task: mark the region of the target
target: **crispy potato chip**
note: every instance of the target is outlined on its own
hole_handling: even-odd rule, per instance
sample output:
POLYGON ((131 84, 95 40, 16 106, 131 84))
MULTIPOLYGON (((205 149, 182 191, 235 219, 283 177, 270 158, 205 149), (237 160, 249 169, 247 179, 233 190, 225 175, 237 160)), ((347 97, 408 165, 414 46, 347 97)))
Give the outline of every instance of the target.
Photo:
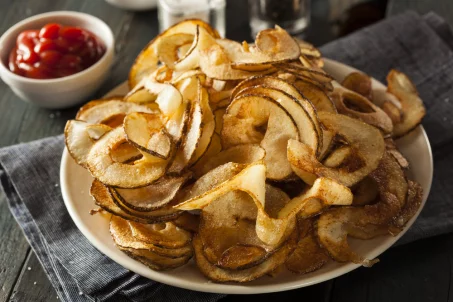
POLYGON ((264 74, 272 72, 273 68, 261 71, 250 72, 248 71, 233 69, 231 65, 231 61, 228 55, 227 49, 221 46, 215 38, 210 35, 207 31, 200 27, 198 33, 199 34, 197 47, 199 58, 199 65, 201 70, 210 78, 221 80, 235 80, 244 79, 257 74, 264 74))
POLYGON ((418 93, 414 85, 405 74, 396 70, 392 70, 387 76, 388 88, 388 92, 396 96, 401 105, 402 117, 401 122, 394 125, 393 136, 396 138, 403 136, 408 133, 421 123, 422 120, 426 113, 423 101, 419 98, 418 93))
POLYGON ((357 206, 361 206, 365 205, 370 204, 375 201, 379 194, 379 192, 377 184, 371 177, 367 176, 361 181, 357 184, 352 189, 354 196, 352 205, 357 206))
POLYGON ((274 180, 282 180, 290 176, 292 173, 291 167, 285 155, 286 146, 289 139, 299 139, 299 134, 295 124, 287 110, 279 104, 269 97, 254 95, 245 95, 237 98, 230 104, 224 117, 224 121, 222 133, 222 145, 227 148, 231 146, 242 144, 259 144, 266 152, 265 160, 267 168, 267 177, 274 180))
POLYGON ((132 236, 132 232, 129 224, 126 220, 120 217, 112 215, 110 221, 110 232, 115 244, 122 248, 125 248, 137 250, 148 250, 156 254, 161 256, 170 258, 191 257, 193 252, 191 246, 189 245, 179 248, 166 248, 151 244, 147 242, 141 241, 132 236))
POLYGON ((192 238, 192 234, 176 226, 171 222, 166 222, 151 224, 143 224, 131 221, 128 221, 133 237, 141 241, 147 242, 159 246, 169 248, 178 248, 186 246, 190 244, 192 238))
MULTIPOLYGON (((152 109, 146 106, 129 102, 125 102, 121 100, 108 100, 106 101, 92 101, 96 103, 87 109, 81 110, 80 109, 76 117, 77 120, 83 121, 94 124, 105 124, 114 127, 121 125, 124 117, 126 115, 133 112, 158 113, 155 109, 152 109), (113 118, 117 119, 119 121, 113 123, 113 118)), ((89 103, 86 105, 87 107, 89 103)))
POLYGON ((299 196, 293 199, 279 211, 278 218, 273 218, 269 216, 264 209, 265 199, 265 166, 260 163, 251 164, 247 166, 233 163, 228 163, 210 171, 198 180, 194 185, 187 196, 187 200, 174 207, 178 209, 185 210, 201 209, 207 206, 210 202, 231 191, 236 190, 240 190, 248 193, 252 198, 258 210, 256 229, 258 237, 264 242, 271 245, 278 244, 282 239, 292 218, 305 206, 308 201, 314 198, 319 199, 326 204, 351 204, 352 200, 352 194, 348 188, 341 185, 332 180, 325 178, 317 179, 312 188, 299 196), (254 179, 254 182, 247 182, 246 179, 254 179))
POLYGON ((128 142, 126 141, 122 143, 113 147, 110 151, 110 155, 111 159, 115 162, 124 163, 130 163, 137 160, 141 159, 144 155, 138 149, 128 142))
POLYGON ((258 145, 254 144, 248 144, 244 145, 239 145, 231 147, 213 156, 205 162, 203 166, 200 166, 200 170, 194 170, 196 176, 201 176, 218 167, 224 164, 231 162, 241 164, 250 164, 259 161, 263 160, 265 156, 265 150, 258 145))
MULTIPOLYGON (((274 245, 266 245, 258 238, 255 229, 255 222, 257 215, 257 209, 252 199, 246 193, 238 191, 234 191, 224 195, 211 203, 203 209, 199 233, 201 237, 204 247, 204 254, 207 260, 221 268, 239 270, 248 268, 257 265, 265 260, 274 252, 282 246, 280 244, 274 245)), ((266 184, 266 212, 275 217, 290 199, 283 191, 266 184)), ((293 221, 286 230, 282 241, 285 241, 293 233, 295 226, 295 221, 293 221)))
POLYGON ((137 57, 129 73, 129 88, 133 88, 143 78, 157 69, 159 59, 156 52, 156 47, 160 42, 163 37, 178 33, 195 35, 197 27, 199 26, 206 30, 208 33, 217 38, 219 37, 218 32, 208 24, 203 21, 196 19, 190 19, 180 22, 169 28, 153 39, 141 52, 137 57))
POLYGON ((120 127, 109 132, 98 140, 91 149, 87 157, 87 165, 92 175, 103 183, 112 186, 126 188, 134 188, 149 185, 161 177, 165 173, 167 162, 162 160, 162 161, 149 162, 145 157, 131 164, 126 164, 113 161, 110 155, 112 148, 126 140, 124 130, 120 127))
POLYGON ((392 121, 385 112, 366 98, 355 92, 342 88, 336 88, 332 94, 332 98, 339 113, 344 114, 359 119, 366 123, 374 126, 380 129, 385 133, 391 133, 393 129, 392 121))
POLYGON ((172 220, 173 224, 180 228, 185 229, 183 230, 189 231, 193 233, 197 233, 199 228, 200 219, 199 215, 191 214, 187 212, 184 212, 174 220, 172 220))
POLYGON ((152 155, 164 159, 168 159, 172 149, 172 138, 166 131, 162 122, 160 115, 134 112, 127 115, 123 122, 124 131, 128 141, 139 149, 152 155))
MULTIPOLYGON (((108 191, 112 198, 114 203, 122 210, 127 213, 136 217, 147 219, 151 219, 151 223, 155 223, 158 222, 172 220, 170 219, 159 219, 159 217, 171 217, 173 214, 173 219, 179 216, 182 213, 177 211, 173 208, 173 201, 167 205, 159 208, 146 211, 138 211, 127 204, 124 201, 112 187, 108 187, 108 191)), ((178 199, 178 195, 174 200, 177 201, 178 199)))
POLYGON ((273 64, 276 68, 284 70, 286 72, 294 74, 297 76, 302 76, 313 80, 323 85, 326 83, 330 83, 333 79, 333 77, 325 72, 321 69, 317 67, 306 67, 301 64, 295 63, 283 63, 279 64, 273 64))
POLYGON ((203 87, 199 81, 198 90, 198 98, 199 98, 203 115, 202 122, 203 126, 201 135, 198 144, 192 157, 190 160, 191 165, 198 161, 203 155, 207 150, 211 141, 216 126, 215 117, 213 113, 209 104, 209 96, 207 90, 203 87))
POLYGON ((173 85, 169 84, 165 84, 165 87, 159 92, 157 97, 155 101, 158 105, 160 110, 165 116, 170 117, 174 115, 181 106, 183 101, 183 97, 181 93, 173 85))
POLYGON ((237 270, 249 268, 257 265, 265 260, 266 255, 268 255, 264 249, 258 246, 254 246, 242 245, 237 244, 229 248, 222 253, 221 257, 217 263, 217 266, 226 269, 237 270))
POLYGON ((67 149, 69 153, 76 162, 78 164, 86 168, 87 158, 88 154, 95 142, 106 133, 112 130, 110 127, 102 124, 91 124, 81 121, 73 120, 69 120, 66 124, 64 132, 65 134, 65 142, 67 149))
POLYGON ((133 209, 139 211, 149 211, 161 208, 171 202, 175 197, 180 189, 191 177, 191 173, 187 173, 181 176, 177 177, 164 176, 156 182, 150 185, 144 187, 133 189, 127 189, 113 188, 117 197, 119 197, 124 204, 133 209))
POLYGON ((148 90, 143 87, 139 89, 133 93, 128 93, 130 94, 126 95, 124 100, 127 102, 130 102, 146 106, 155 111, 156 112, 158 112, 159 108, 158 104, 154 102, 158 96, 154 94, 149 92, 148 90))
POLYGON ((385 140, 386 144, 386 149, 397 161, 401 167, 401 168, 405 169, 409 168, 409 163, 408 161, 401 153, 397 148, 393 139, 389 138, 388 138, 385 140))
POLYGON ((190 161, 193 156, 202 136, 203 124, 203 113, 201 105, 200 100, 196 99, 191 105, 190 117, 189 118, 187 131, 182 144, 181 148, 176 151, 176 154, 174 159, 168 170, 168 173, 180 173, 188 166, 190 161))
MULTIPOLYGON (((178 55, 178 50, 180 47, 188 44, 191 45, 196 35, 184 33, 176 33, 176 34, 165 36, 160 39, 156 46, 156 52, 159 60, 169 67, 169 68, 174 69, 175 65, 180 59, 178 55)), ((190 47, 185 54, 186 55, 190 54, 190 47)))
POLYGON ((351 171, 348 169, 338 169, 326 167, 319 162, 310 148, 303 144, 295 140, 288 141, 288 158, 295 173, 305 181, 310 180, 306 177, 306 173, 334 179, 346 186, 351 186, 363 179, 372 171, 376 169, 384 153, 385 149, 384 139, 378 129, 362 122, 343 115, 324 112, 320 112, 320 120, 327 129, 342 136, 346 140, 353 150, 356 155, 356 163, 363 163, 358 168, 351 171))
POLYGON ((171 84, 176 85, 185 80, 189 78, 192 78, 196 77, 200 79, 202 79, 206 77, 202 71, 198 69, 193 69, 195 70, 191 70, 179 72, 175 72, 173 73, 173 77, 171 81, 171 84))
POLYGON ((232 68, 249 71, 263 71, 271 68, 271 63, 283 62, 293 60, 298 58, 300 54, 300 49, 297 44, 297 43, 288 33, 277 26, 275 29, 269 29, 261 31, 257 34, 255 45, 244 49, 242 44, 237 42, 225 39, 221 39, 216 41, 223 49, 227 53, 228 59, 232 62, 231 64, 232 68))
POLYGON ((197 178, 201 177, 204 173, 203 173, 205 165, 215 156, 219 153, 220 153, 222 149, 220 136, 216 133, 214 133, 212 137, 211 141, 204 155, 191 167, 191 171, 194 172, 195 177, 197 178))
POLYGON ((338 111, 337 110, 331 98, 327 95, 323 89, 316 85, 308 81, 303 80, 299 80, 294 82, 294 86, 311 102, 318 112, 323 111, 334 113, 338 111))
POLYGON ((298 43, 302 54, 306 56, 320 58, 321 56, 321 54, 319 50, 317 49, 311 44, 307 42, 300 39, 296 38, 296 42, 298 43))
POLYGON ((401 122, 402 116, 402 114, 400 110, 393 102, 389 101, 384 101, 384 102, 381 107, 384 112, 388 115, 394 125, 401 122))
MULTIPOLYGON (((310 207, 313 200, 327 206, 334 205, 348 205, 352 204, 353 196, 350 189, 328 178, 318 178, 311 187, 301 194, 293 199, 278 213, 278 217, 281 218, 288 217, 296 214, 300 212, 305 212, 306 206, 310 207)), ((314 214, 315 213, 311 213, 310 216, 314 214)))
POLYGON ((166 121, 165 126, 167 132, 171 135, 176 147, 178 147, 183 137, 186 133, 188 126, 190 115, 190 111, 191 107, 188 102, 183 102, 174 114, 166 121))
POLYGON ((331 150, 332 149, 335 136, 335 133, 331 131, 324 129, 323 130, 323 140, 322 147, 318 156, 318 159, 322 160, 325 159, 326 156, 331 150))
POLYGON ((369 100, 372 101, 372 83, 371 78, 367 75, 363 73, 357 72, 353 72, 344 78, 344 79, 341 84, 342 86, 363 96, 369 100))
POLYGON ((217 266, 228 269, 245 269, 256 265, 264 261, 268 257, 268 253, 277 247, 266 246, 257 236, 255 229, 255 224, 257 213, 257 209, 252 199, 247 193, 239 191, 232 191, 213 201, 203 209, 200 222, 199 235, 203 243, 205 256, 208 261, 217 266))
POLYGON ((349 261, 367 266, 373 265, 375 261, 366 259, 352 251, 347 241, 348 235, 357 235, 361 238, 372 238, 373 236, 382 235, 392 221, 405 205, 408 186, 403 173, 396 160, 387 153, 385 153, 383 158, 377 169, 371 173, 371 176, 378 185, 380 198, 378 202, 372 205, 366 205, 362 207, 343 207, 330 210, 322 214, 319 219, 317 232, 320 242, 335 260, 341 262, 345 262, 349 261), (368 231, 372 232, 366 236, 368 231), (381 228, 375 226, 385 226, 381 228))
POLYGON ((147 216, 136 216, 129 213, 125 211, 116 204, 114 199, 110 193, 108 188, 100 182, 98 180, 94 180, 91 186, 90 190, 90 194, 94 199, 96 204, 103 209, 112 214, 120 217, 124 219, 138 222, 143 223, 152 223, 172 220, 178 217, 182 213, 179 211, 175 211, 171 209, 166 209, 166 211, 149 212, 147 216))
MULTIPOLYGON (((306 114, 298 112, 303 116, 297 119, 302 119, 308 114, 317 133, 318 137, 317 139, 310 137, 314 135, 306 132, 310 130, 303 131, 299 126, 299 131, 304 134, 302 140, 307 143, 316 150, 316 149, 321 147, 319 140, 322 139, 322 131, 319 124, 317 115, 312 103, 305 98, 294 85, 280 78, 268 76, 257 76, 243 81, 237 85, 232 94, 232 98, 234 98, 240 94, 245 88, 255 86, 266 86, 266 87, 281 91, 293 97, 304 110, 305 110, 306 114)), ((312 125, 307 128, 312 130, 312 125)))
POLYGON ((288 112, 298 129, 300 140, 314 149, 317 150, 319 142, 319 137, 313 121, 297 99, 282 91, 274 88, 270 88, 266 86, 251 86, 239 91, 234 97, 238 98, 243 95, 257 95, 269 97, 279 104, 288 112))
POLYGON ((293 251, 295 242, 297 238, 297 232, 293 232, 293 234, 288 241, 279 249, 263 262, 250 268, 241 270, 229 270, 223 269, 211 264, 205 257, 203 251, 203 245, 199 236, 196 235, 193 240, 193 243, 196 263, 201 272, 208 278, 217 282, 225 282, 229 281, 240 282, 245 282, 253 280, 271 272, 282 264, 284 263, 289 254, 293 251))
POLYGON ((330 260, 330 259, 327 253, 318 243, 314 227, 315 220, 311 219, 298 219, 299 237, 296 248, 292 254, 287 259, 285 263, 287 269, 294 273, 300 274, 304 274, 315 271, 319 269, 330 260))
POLYGON ((335 168, 340 166, 348 157, 352 155, 353 151, 351 147, 347 146, 343 146, 334 150, 324 159, 323 164, 325 166, 331 168, 335 168))
POLYGON ((151 251, 147 250, 139 250, 119 247, 119 249, 125 253, 130 257, 144 264, 152 269, 160 271, 165 270, 173 269, 181 266, 187 263, 192 257, 185 256, 187 257, 172 258, 161 256, 151 251))
POLYGON ((226 112, 226 109, 224 108, 219 108, 214 112, 215 118, 215 134, 216 132, 219 136, 220 135, 223 127, 223 117, 226 112))
POLYGON ((267 54, 272 57, 275 57, 274 61, 278 61, 296 59, 300 54, 300 48, 296 41, 284 30, 281 27, 277 26, 273 29, 269 29, 260 31, 257 35, 255 39, 255 45, 257 49, 261 53, 267 54))
POLYGON ((419 209, 421 205, 423 196, 423 190, 420 184, 410 180, 408 182, 408 192, 406 202, 400 213, 394 219, 393 225, 397 227, 397 228, 401 228, 405 226, 410 219, 414 216, 419 209))

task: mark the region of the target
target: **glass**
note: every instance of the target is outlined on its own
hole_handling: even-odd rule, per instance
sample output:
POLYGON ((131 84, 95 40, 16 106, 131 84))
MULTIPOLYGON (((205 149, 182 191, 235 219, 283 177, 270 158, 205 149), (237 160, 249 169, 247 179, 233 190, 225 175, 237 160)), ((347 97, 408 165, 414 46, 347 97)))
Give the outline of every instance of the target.
POLYGON ((174 24, 186 19, 197 18, 209 23, 216 29, 223 38, 225 35, 225 0, 158 0, 158 10, 159 26, 161 32, 174 24))
POLYGON ((252 30, 253 38, 260 31, 267 28, 273 28, 276 24, 288 31, 292 35, 297 35, 302 33, 308 26, 310 22, 310 0, 249 0, 249 9, 250 25, 252 30))

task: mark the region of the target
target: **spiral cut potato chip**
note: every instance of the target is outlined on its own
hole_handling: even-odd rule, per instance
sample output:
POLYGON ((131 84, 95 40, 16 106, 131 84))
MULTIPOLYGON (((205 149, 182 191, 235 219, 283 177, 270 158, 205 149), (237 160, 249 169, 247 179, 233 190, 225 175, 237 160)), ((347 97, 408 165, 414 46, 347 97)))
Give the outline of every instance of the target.
POLYGON ((321 53, 311 44, 293 38, 279 26, 257 33, 254 44, 242 43, 222 38, 205 21, 186 20, 168 29, 151 41, 138 56, 129 74, 129 94, 88 102, 65 127, 65 142, 69 154, 94 177, 90 191, 96 205, 111 214, 110 231, 113 242, 124 253, 154 270, 168 270, 184 265, 193 257, 200 271, 208 278, 217 282, 247 282, 266 275, 275 277, 283 269, 302 275, 317 270, 329 261, 352 262, 370 266, 377 261, 356 253, 348 244, 348 236, 364 240, 379 236, 398 234, 418 211, 422 200, 422 187, 406 177, 409 161, 398 150, 393 139, 407 134, 421 122, 425 110, 413 84, 403 73, 393 70, 388 75, 389 90, 378 95, 373 89, 371 78, 363 73, 351 73, 340 84, 324 71, 321 53))

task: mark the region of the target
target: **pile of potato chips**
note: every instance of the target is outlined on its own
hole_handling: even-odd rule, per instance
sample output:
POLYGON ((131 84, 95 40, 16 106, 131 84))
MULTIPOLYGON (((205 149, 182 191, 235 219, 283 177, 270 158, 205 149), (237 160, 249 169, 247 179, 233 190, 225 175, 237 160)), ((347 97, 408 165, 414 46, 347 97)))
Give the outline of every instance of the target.
POLYGON ((420 185, 406 178, 405 170, 410 165, 395 145, 393 139, 404 136, 420 123, 425 113, 424 106, 410 80, 400 72, 393 70, 388 75, 388 92, 378 99, 373 93, 370 76, 353 72, 340 84, 324 71, 320 52, 308 43, 295 40, 279 27, 260 31, 253 45, 220 38, 216 31, 200 20, 187 20, 175 25, 151 41, 137 58, 129 77, 130 92, 125 96, 89 102, 80 109, 75 119, 68 121, 65 131, 67 149, 78 164, 89 170, 94 179, 90 192, 99 207, 111 213, 110 230, 115 244, 128 255, 155 270, 164 270, 182 266, 193 257, 201 272, 213 281, 250 281, 266 274, 273 275, 284 266, 294 273, 307 273, 320 268, 328 261, 352 262, 370 266, 376 261, 357 254, 348 245, 347 236, 364 239, 386 234, 397 235, 421 205, 422 193, 420 185))

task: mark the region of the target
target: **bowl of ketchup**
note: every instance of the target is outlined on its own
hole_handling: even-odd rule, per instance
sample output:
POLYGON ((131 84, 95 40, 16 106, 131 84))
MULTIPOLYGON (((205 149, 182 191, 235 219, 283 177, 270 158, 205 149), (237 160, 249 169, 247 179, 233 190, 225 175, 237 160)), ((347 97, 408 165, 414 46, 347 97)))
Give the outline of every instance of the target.
POLYGON ((114 54, 114 37, 109 27, 101 20, 88 14, 66 11, 58 11, 38 15, 28 18, 14 25, 0 37, 0 75, 3 81, 10 86, 14 93, 22 99, 46 108, 66 108, 85 101, 98 89, 105 79, 112 63, 114 54))

